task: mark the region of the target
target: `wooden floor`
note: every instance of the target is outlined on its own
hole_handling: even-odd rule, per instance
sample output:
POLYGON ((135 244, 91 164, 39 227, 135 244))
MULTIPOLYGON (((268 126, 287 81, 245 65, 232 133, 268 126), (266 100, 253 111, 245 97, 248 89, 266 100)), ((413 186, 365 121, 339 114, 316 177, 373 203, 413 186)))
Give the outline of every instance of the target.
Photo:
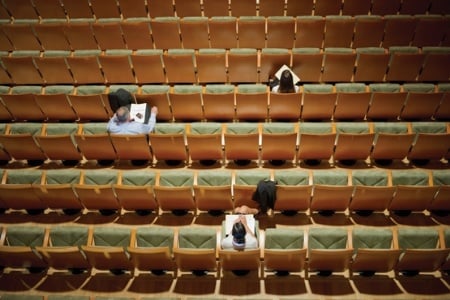
MULTIPOLYGON (((409 277, 401 275, 397 276, 392 272, 371 277, 363 277, 356 273, 351 279, 348 273, 338 273, 325 277, 311 272, 306 279, 304 272, 281 276, 266 272, 263 278, 254 272, 243 276, 237 276, 231 273, 216 274, 210 273, 204 276, 197 276, 187 273, 182 273, 176 278, 170 273, 158 276, 138 271, 134 274, 114 275, 108 272, 93 271, 91 275, 82 274, 74 275, 64 272, 52 270, 42 274, 31 274, 17 270, 5 269, 0 276, 0 295, 10 294, 47 296, 51 295, 90 296, 92 300, 98 297, 124 297, 132 299, 225 299, 444 299, 450 299, 450 276, 438 272, 409 277)), ((224 216, 213 216, 203 213, 196 215, 175 216, 169 213, 157 215, 139 216, 133 212, 124 212, 110 216, 103 216, 96 212, 86 211, 76 216, 67 216, 57 211, 49 211, 42 215, 29 215, 20 211, 10 211, 0 216, 0 226, 19 224, 26 225, 55 226, 67 224, 134 227, 157 225, 176 227, 185 226, 214 226, 219 231, 224 216)), ((362 217, 345 212, 326 217, 306 212, 291 216, 286 216, 279 213, 259 218, 261 230, 272 227, 292 226, 299 228, 328 225, 345 227, 352 226, 366 226, 383 227, 407 225, 412 226, 450 226, 450 217, 438 217, 423 213, 415 213, 405 217, 396 217, 383 212, 366 217, 362 217)), ((20 163, 15 163, 4 168, 21 168, 20 163)), ((447 168, 449 165, 437 165, 430 168, 447 168)), ((47 165, 40 168, 59 168, 55 165, 47 165)), ((128 165, 120 165, 113 168, 127 169, 128 165)), ((94 167, 88 162, 81 167, 88 168, 94 167)), ((275 167, 291 169, 291 166, 275 167)), ((190 168, 203 168, 200 166, 190 166, 190 168)), ((314 168, 329 168, 323 165, 314 168)))

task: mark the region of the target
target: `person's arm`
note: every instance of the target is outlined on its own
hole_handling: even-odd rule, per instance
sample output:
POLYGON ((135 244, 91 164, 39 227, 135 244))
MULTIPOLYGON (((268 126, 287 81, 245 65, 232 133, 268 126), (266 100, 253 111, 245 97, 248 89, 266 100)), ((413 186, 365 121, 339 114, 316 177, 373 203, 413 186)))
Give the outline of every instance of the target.
POLYGON ((107 131, 111 133, 116 133, 120 131, 120 128, 119 123, 116 117, 116 114, 114 114, 114 115, 109 121, 107 125, 107 131))
POLYGON ((241 215, 239 218, 240 222, 244 225, 247 235, 248 234, 251 236, 256 238, 256 237, 253 231, 255 230, 250 229, 247 223, 247 220, 245 215, 241 215))

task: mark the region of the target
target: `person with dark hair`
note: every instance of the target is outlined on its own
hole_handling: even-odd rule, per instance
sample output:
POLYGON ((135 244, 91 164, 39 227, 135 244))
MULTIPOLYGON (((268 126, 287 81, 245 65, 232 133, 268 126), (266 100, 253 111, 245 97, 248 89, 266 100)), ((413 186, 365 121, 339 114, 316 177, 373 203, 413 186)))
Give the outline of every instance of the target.
POLYGON ((227 234, 225 238, 221 240, 221 245, 222 249, 232 249, 239 250, 250 249, 254 249, 258 248, 258 242, 256 237, 252 230, 249 227, 247 223, 247 218, 243 215, 239 215, 234 222, 232 227, 231 234, 227 234))
POLYGON ((251 214, 255 215, 260 214, 268 214, 269 209, 273 210, 275 205, 276 197, 276 188, 277 182, 270 180, 260 180, 257 185, 256 189, 252 196, 252 200, 257 203, 257 208, 253 208, 246 205, 243 205, 235 208, 234 212, 238 214, 251 214))
POLYGON ((274 86, 272 89, 272 92, 277 93, 294 93, 299 91, 299 87, 293 83, 295 82, 294 81, 293 76, 290 70, 287 69, 282 72, 279 80, 279 84, 274 86))

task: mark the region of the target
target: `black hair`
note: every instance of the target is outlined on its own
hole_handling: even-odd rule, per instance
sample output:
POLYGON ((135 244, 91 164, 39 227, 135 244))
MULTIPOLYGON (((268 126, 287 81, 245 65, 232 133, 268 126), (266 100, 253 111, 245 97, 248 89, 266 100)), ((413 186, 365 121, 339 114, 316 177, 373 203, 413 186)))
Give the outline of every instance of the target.
POLYGON ((233 246, 236 248, 240 249, 245 247, 245 239, 246 231, 245 226, 241 223, 243 222, 235 222, 232 229, 233 242, 233 246))
POLYGON ((288 70, 284 70, 281 75, 280 78, 279 89, 277 90, 281 93, 293 93, 295 92, 295 88, 294 86, 292 73, 288 70))

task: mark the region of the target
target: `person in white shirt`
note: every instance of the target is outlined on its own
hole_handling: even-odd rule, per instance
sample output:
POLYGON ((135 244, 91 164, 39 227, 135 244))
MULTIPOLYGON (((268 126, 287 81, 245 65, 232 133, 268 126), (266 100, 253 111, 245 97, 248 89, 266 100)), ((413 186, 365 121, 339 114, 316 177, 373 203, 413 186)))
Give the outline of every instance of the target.
POLYGON ((150 117, 147 123, 136 122, 130 118, 130 112, 127 106, 123 106, 118 109, 114 115, 109 121, 107 125, 107 129, 110 133, 115 134, 147 134, 153 131, 156 123, 156 117, 158 110, 156 106, 152 107, 150 117))
POLYGON ((233 249, 237 250, 252 249, 258 249, 258 242, 256 237, 252 230, 248 227, 246 218, 244 215, 240 215, 235 220, 230 234, 227 234, 225 238, 222 239, 221 244, 222 249, 233 249))

